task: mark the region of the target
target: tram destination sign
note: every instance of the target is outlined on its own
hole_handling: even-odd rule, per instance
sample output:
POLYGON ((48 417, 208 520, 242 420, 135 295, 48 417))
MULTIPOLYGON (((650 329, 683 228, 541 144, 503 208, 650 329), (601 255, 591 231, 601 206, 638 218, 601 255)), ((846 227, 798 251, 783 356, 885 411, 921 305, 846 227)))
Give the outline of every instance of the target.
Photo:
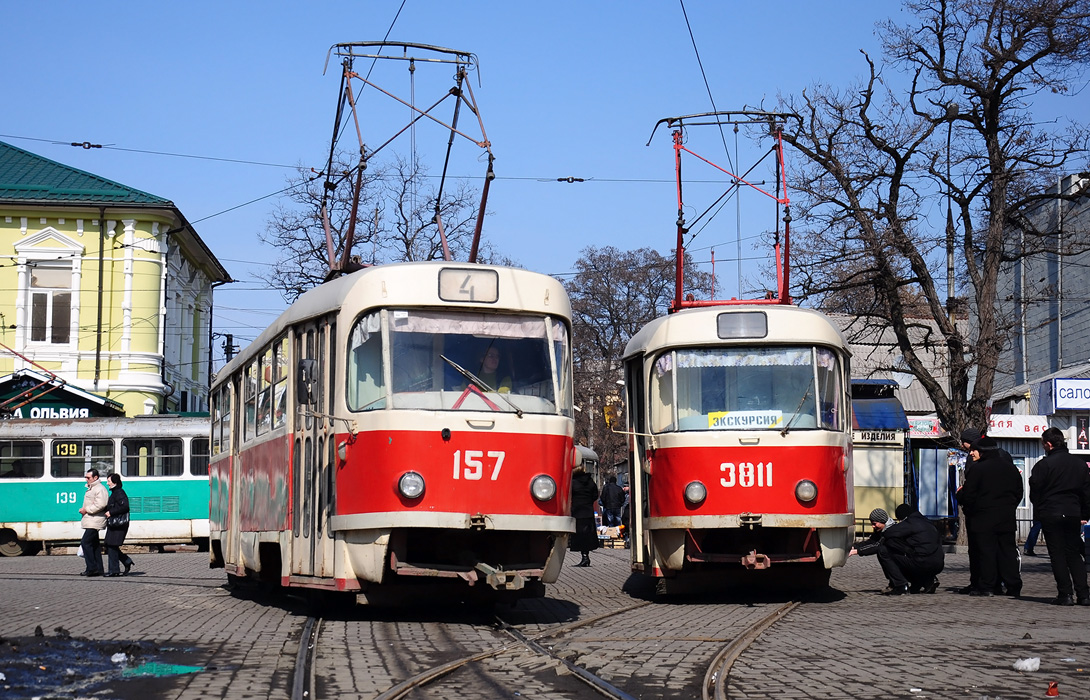
POLYGON ((1090 379, 1056 378, 1053 382, 1053 396, 1056 410, 1071 410, 1090 409, 1090 379))

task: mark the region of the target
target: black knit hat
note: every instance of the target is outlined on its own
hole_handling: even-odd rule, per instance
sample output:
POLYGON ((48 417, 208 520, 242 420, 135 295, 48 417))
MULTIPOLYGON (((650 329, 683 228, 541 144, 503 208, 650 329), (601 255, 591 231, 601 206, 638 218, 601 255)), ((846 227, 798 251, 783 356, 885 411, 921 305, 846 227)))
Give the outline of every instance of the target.
POLYGON ((889 521, 889 516, 887 512, 880 508, 876 508, 869 514, 869 520, 873 523, 885 523, 889 521))
POLYGON ((902 521, 917 510, 914 507, 906 503, 899 504, 895 511, 895 516, 898 521, 902 521))
POLYGON ((961 442, 971 444, 983 436, 981 430, 971 428, 962 431, 960 435, 961 442))
POLYGON ((998 448, 998 444, 995 439, 987 436, 982 436, 973 442, 971 449, 978 450, 992 450, 998 448))

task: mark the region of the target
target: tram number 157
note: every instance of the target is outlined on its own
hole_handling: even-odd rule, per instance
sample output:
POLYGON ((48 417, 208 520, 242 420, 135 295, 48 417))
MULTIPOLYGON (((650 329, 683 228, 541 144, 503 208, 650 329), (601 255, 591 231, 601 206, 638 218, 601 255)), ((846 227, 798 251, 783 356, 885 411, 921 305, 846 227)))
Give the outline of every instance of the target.
POLYGON ((726 474, 720 480, 722 486, 728 488, 736 486, 747 488, 755 486, 760 487, 772 487, 772 462, 755 464, 748 462, 736 464, 727 462, 720 465, 720 470, 726 474))
POLYGON ((486 467, 486 456, 491 468, 490 480, 494 481, 498 480, 505 455, 505 451, 487 451, 467 450, 463 452, 459 450, 454 452, 453 479, 482 480, 486 467))

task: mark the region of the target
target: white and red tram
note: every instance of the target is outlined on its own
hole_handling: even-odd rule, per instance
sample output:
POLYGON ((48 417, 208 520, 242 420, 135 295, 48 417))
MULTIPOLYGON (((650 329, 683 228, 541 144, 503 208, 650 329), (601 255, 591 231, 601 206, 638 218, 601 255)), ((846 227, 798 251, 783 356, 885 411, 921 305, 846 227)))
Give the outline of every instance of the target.
POLYGON ((309 290, 217 375, 212 391, 211 528, 212 566, 224 566, 231 577, 250 576, 277 584, 356 592, 365 603, 438 590, 459 594, 539 595, 558 575, 574 520, 570 516, 570 475, 574 457, 569 299, 560 283, 545 275, 511 268, 441 262, 376 265, 309 290))
POLYGON ((706 578, 725 582, 733 578, 757 582, 783 578, 802 585, 826 585, 831 567, 843 565, 853 540, 854 518, 848 345, 838 328, 820 313, 783 304, 743 304, 689 308, 651 322, 633 337, 625 349, 626 382, 631 443, 632 563, 634 570, 665 579, 706 578))

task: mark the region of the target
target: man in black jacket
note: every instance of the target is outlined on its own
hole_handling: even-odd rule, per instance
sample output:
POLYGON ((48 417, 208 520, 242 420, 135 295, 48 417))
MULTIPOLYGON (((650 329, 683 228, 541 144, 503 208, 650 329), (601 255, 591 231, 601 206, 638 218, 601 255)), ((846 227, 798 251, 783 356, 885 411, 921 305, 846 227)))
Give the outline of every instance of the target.
POLYGON ((991 597, 1000 583, 1005 584, 1007 595, 1019 597, 1022 586, 1016 540, 1016 512, 1023 495, 1022 476, 1008 453, 1000 449, 993 438, 985 436, 973 443, 970 454, 974 460, 958 496, 967 514, 967 526, 972 534, 970 557, 976 554, 979 562, 979 585, 969 595, 991 597))
POLYGON ((1058 605, 1073 605, 1072 592, 1076 595, 1078 605, 1090 606, 1090 590, 1088 586, 1083 543, 1080 537, 1081 528, 1090 518, 1090 472, 1085 461, 1069 453, 1064 434, 1058 428, 1048 428, 1041 434, 1046 456, 1033 467, 1029 480, 1031 500, 1036 518, 1040 520, 1059 594, 1052 602, 1058 605))
POLYGON ((622 523, 622 511, 625 499, 625 492, 617 483, 616 475, 610 475, 602 489, 599 502, 603 510, 603 524, 607 527, 619 527, 622 523))
POLYGON ((851 553, 863 556, 876 554, 889 583, 888 595, 901 595, 907 593, 934 593, 940 583, 935 576, 944 569, 944 556, 940 536, 936 527, 909 504, 900 504, 895 512, 900 522, 889 524, 881 521, 886 514, 882 509, 875 509, 870 516, 875 531, 869 540, 856 546, 851 553))
MULTIPOLYGON (((966 532, 966 540, 969 550, 969 563, 970 579, 968 585, 958 589, 959 593, 968 594, 979 588, 979 574, 980 564, 979 557, 974 546, 973 530, 970 526, 970 514, 962 507, 966 532)), ((964 468, 962 486, 967 479, 973 463, 973 459, 971 455, 972 444, 985 435, 980 429, 966 429, 961 432, 960 439, 962 448, 967 455, 964 468)), ((956 493, 957 504, 961 505, 961 489, 959 488, 956 493)))

